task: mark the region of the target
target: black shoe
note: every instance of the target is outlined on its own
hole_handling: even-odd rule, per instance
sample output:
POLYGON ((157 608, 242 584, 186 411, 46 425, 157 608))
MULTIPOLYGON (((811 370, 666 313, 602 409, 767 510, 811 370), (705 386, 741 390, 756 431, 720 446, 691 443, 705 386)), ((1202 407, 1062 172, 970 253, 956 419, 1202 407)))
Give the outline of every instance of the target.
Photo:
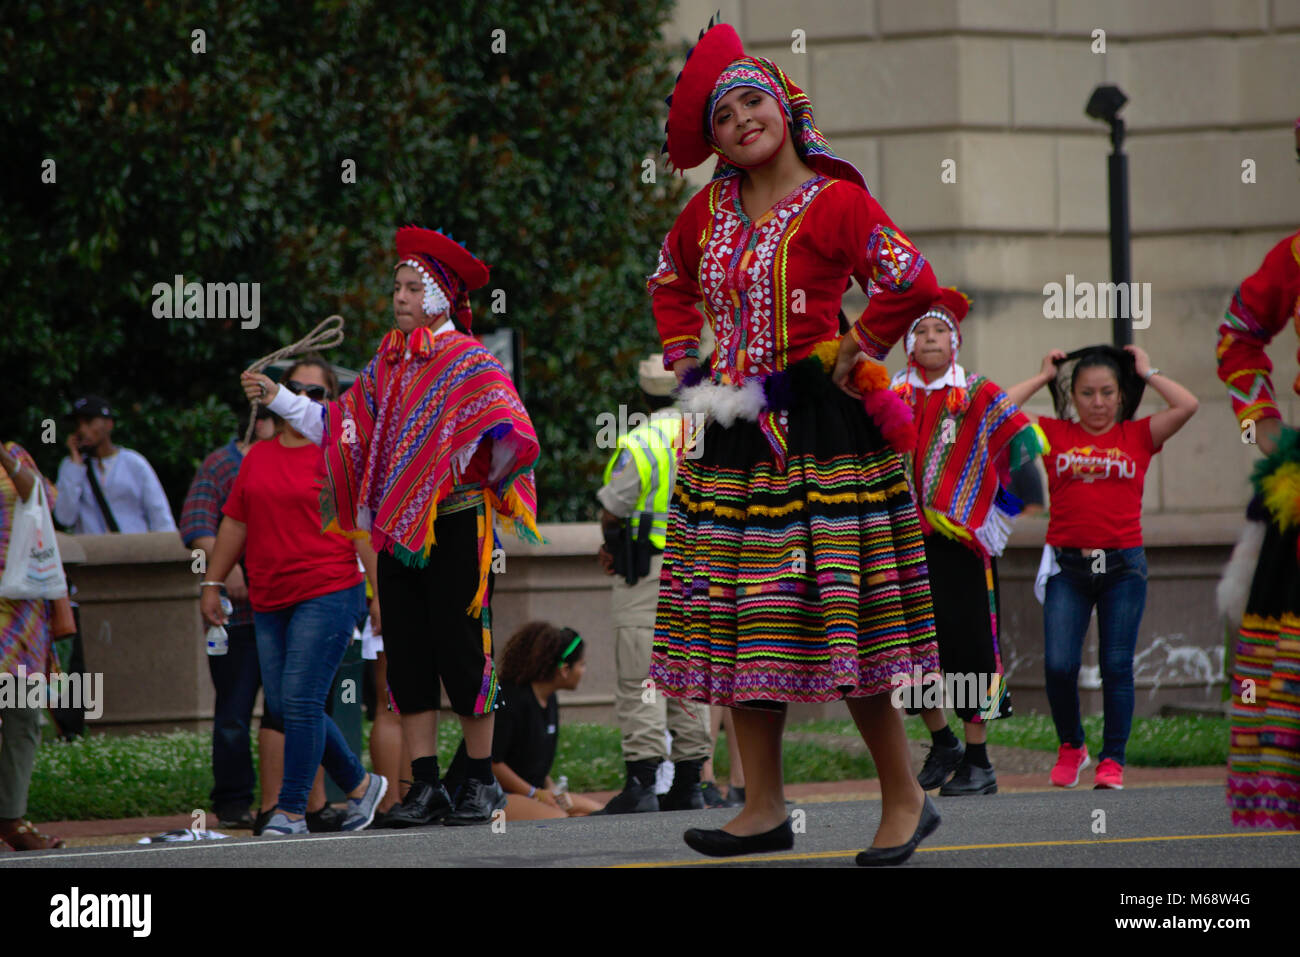
POLYGON ((940 825, 941 819, 931 798, 927 794, 918 825, 913 836, 906 844, 889 848, 869 848, 858 853, 855 860, 858 866, 888 866, 902 864, 912 855, 918 845, 940 825))
POLYGON ((231 808, 216 811, 216 816, 218 820, 218 828, 225 830, 241 829, 251 829, 255 823, 249 809, 237 809, 231 808))
POLYGON ((703 760, 696 759, 675 762, 673 783, 669 791, 665 794, 660 802, 660 809, 666 811, 691 810, 704 810, 707 806, 703 792, 701 777, 703 760))
POLYGON ((701 794, 706 808, 720 808, 732 806, 729 803, 727 798, 724 798, 719 789, 716 782, 710 781, 701 783, 701 794))
POLYGON ((765 833, 749 836, 737 836, 720 829, 708 830, 693 828, 684 833, 684 842, 693 849, 708 856, 723 857, 770 851, 790 850, 795 843, 790 819, 788 817, 782 824, 765 833))
POLYGON ((460 826, 482 824, 490 822, 495 812, 504 809, 507 804, 507 796, 497 781, 485 782, 471 777, 463 783, 458 793, 454 809, 444 817, 442 823, 448 826, 460 826))
POLYGON ((917 780, 923 790, 928 791, 941 786, 961 764, 965 754, 965 746, 959 741, 955 747, 948 747, 932 745, 917 780))
POLYGON ((444 787, 440 784, 436 786, 424 781, 412 781, 406 797, 401 804, 395 806, 386 814, 386 827, 398 829, 423 826, 435 823, 452 811, 452 803, 444 787))
POLYGON ((947 781, 940 790, 940 796, 953 796, 997 794, 996 776, 992 767, 984 768, 963 761, 952 778, 947 781))
POLYGON ((274 807, 270 810, 266 811, 259 811, 256 815, 253 822, 252 831, 253 836, 261 836, 264 828, 269 822, 274 813, 274 807))
POLYGON ((646 788, 635 778, 631 778, 620 793, 611 798, 604 808, 593 813, 599 815, 651 812, 660 810, 660 803, 652 788, 646 788))
POLYGON ((745 788, 742 786, 731 786, 728 791, 727 800, 730 804, 727 806, 742 807, 745 803, 745 788))
POLYGON ((327 805, 317 812, 307 812, 305 816, 309 833, 328 833, 341 831, 344 822, 347 816, 347 811, 327 805))

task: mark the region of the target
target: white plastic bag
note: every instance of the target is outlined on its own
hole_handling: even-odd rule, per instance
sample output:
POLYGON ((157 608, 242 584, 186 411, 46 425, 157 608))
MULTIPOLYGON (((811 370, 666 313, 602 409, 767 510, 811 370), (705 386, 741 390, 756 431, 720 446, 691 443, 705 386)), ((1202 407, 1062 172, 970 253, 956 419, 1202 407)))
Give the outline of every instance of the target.
POLYGON ((45 499, 43 482, 38 478, 33 482, 33 490, 26 501, 19 501, 15 506, 7 551, 0 583, 0 597, 12 599, 54 599, 66 597, 68 593, 51 514, 45 499))

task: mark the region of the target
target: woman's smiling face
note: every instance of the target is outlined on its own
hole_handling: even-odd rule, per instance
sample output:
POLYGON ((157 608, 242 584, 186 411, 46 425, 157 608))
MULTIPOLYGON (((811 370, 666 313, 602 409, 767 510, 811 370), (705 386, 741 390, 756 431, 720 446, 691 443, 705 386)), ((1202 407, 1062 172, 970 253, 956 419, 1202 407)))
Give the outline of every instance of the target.
POLYGON ((787 121, 779 103, 774 97, 753 87, 739 87, 725 94, 715 107, 712 119, 714 141, 728 158, 745 167, 759 166, 776 153, 784 140, 787 121))

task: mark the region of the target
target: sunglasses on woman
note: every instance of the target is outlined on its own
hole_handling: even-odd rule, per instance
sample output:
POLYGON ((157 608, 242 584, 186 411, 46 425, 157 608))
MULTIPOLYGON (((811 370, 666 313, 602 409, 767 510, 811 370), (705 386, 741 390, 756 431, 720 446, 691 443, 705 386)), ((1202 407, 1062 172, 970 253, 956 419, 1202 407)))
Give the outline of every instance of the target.
POLYGON ((295 380, 290 380, 285 383, 285 387, 294 395, 304 394, 310 399, 314 401, 324 401, 328 396, 328 391, 325 386, 314 384, 305 384, 295 380))

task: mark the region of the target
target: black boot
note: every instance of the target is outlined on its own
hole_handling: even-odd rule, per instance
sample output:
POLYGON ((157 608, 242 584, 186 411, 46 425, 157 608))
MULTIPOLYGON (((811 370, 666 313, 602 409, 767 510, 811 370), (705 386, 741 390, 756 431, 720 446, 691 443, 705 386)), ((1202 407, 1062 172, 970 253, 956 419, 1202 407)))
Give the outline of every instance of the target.
POLYGON ((659 803, 654 792, 654 783, 657 769, 660 762, 656 760, 627 762, 627 777, 624 789, 610 800, 603 809, 593 813, 604 814, 640 813, 659 810, 659 803))
POLYGON ((694 810, 702 810, 707 807, 700 780, 700 775, 704 760, 676 761, 674 768, 674 781, 669 791, 664 797, 660 806, 663 811, 694 810))

